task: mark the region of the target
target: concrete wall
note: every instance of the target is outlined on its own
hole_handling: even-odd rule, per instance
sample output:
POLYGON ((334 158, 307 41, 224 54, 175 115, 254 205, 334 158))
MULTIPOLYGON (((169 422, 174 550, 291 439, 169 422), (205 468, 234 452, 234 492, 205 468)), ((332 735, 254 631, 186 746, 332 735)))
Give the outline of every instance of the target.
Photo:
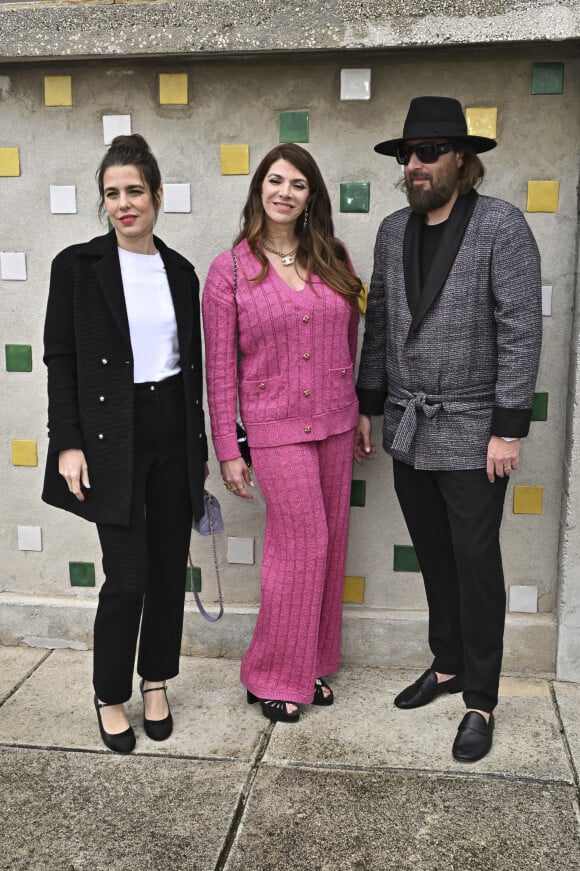
POLYGON ((0 6, 0 57, 7 59, 48 59, 56 57, 145 56, 251 53, 376 49, 410 47, 468 45, 573 39, 580 35, 580 7, 574 0, 445 0, 319 0, 295 0, 287 8, 272 0, 172 0, 29 0, 12 2, 3 0, 0 6))
MULTIPOLYGON (((399 132, 411 97, 434 92, 458 97, 465 107, 497 107, 499 148, 484 157, 488 175, 481 192, 504 197, 526 211, 528 180, 559 180, 557 211, 526 214, 543 254, 543 284, 552 287, 552 311, 544 319, 544 345, 537 391, 548 394, 548 420, 535 422, 524 446, 522 466, 508 490, 503 537, 506 577, 513 603, 508 622, 506 669, 547 673, 555 670, 558 596, 560 625, 568 625, 571 583, 559 590, 558 557, 561 522, 573 533, 577 509, 562 497, 564 481, 572 494, 579 480, 571 447, 577 422, 572 413, 567 440, 566 415, 574 409, 574 394, 568 395, 570 371, 575 374, 575 356, 570 358, 575 292, 579 121, 577 107, 580 87, 578 61, 571 45, 533 45, 263 56, 223 58, 175 57, 126 60, 64 60, 48 63, 6 63, 0 70, 0 148, 19 147, 20 176, 0 178, 0 252, 26 253, 26 281, 0 280, 1 343, 32 345, 32 372, 0 371, 1 407, 0 595, 1 641, 13 643, 23 637, 49 635, 89 642, 94 601, 102 576, 94 527, 39 502, 45 452, 46 399, 41 339, 51 257, 64 246, 102 232, 96 217, 95 169, 104 151, 102 115, 130 115, 132 131, 144 133, 159 159, 165 183, 191 185, 191 213, 161 214, 157 233, 193 261, 203 282, 212 256, 232 243, 248 185, 249 175, 221 175, 220 143, 249 144, 250 172, 277 139, 280 111, 309 112, 309 148, 318 160, 330 190, 338 235, 346 241, 363 282, 370 281, 374 235, 383 215, 405 203, 395 184, 401 172, 394 161, 374 154, 372 144, 399 132), (563 94, 531 95, 534 63, 564 63, 563 94), (371 99, 362 101, 340 100, 341 69, 371 69, 371 99), (186 74, 190 93, 186 105, 159 105, 159 73, 186 74), (340 212, 340 183, 370 182, 370 211, 351 214, 340 212), (513 486, 543 488, 542 514, 513 514, 513 486), (71 76, 72 106, 45 106, 45 76, 71 76), (50 214, 49 185, 76 185, 77 214, 50 214), (11 439, 37 441, 39 467, 12 465, 11 439), (96 587, 70 587, 69 562, 95 563, 96 587), (18 527, 42 529, 42 551, 19 550, 18 527)), ((363 602, 346 606, 345 657, 349 661, 417 665, 425 663, 425 601, 419 573, 393 570, 394 547, 410 543, 393 493, 389 461, 382 453, 364 469, 354 468, 354 478, 366 480, 366 506, 352 508, 347 574, 365 579, 363 602)), ((223 491, 217 463, 212 457, 210 486, 221 499, 228 531, 219 544, 228 619, 218 628, 207 630, 188 614, 184 648, 237 656, 249 636, 258 601, 263 507, 259 502, 241 506, 223 491), (255 564, 227 563, 227 536, 255 539, 255 564)), ((193 538, 194 562, 202 568, 204 599, 216 600, 209 541, 193 538)), ((560 655, 571 677, 580 660, 572 623, 560 655)), ((579 556, 562 550, 563 577, 576 577, 579 556)))

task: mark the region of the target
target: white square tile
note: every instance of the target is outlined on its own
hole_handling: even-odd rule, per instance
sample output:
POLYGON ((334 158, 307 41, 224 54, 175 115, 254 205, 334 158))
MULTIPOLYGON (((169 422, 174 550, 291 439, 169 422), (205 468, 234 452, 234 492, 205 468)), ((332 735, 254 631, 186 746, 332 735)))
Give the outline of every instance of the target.
POLYGON ((0 277, 5 280, 15 280, 22 281, 27 280, 26 257, 25 253, 19 252, 0 252, 0 277))
POLYGON ((76 193, 76 186, 72 185, 62 186, 50 185, 50 206, 52 214, 77 214, 76 193))
POLYGON ((229 563, 248 564, 254 564, 254 538, 231 537, 227 536, 228 547, 227 558, 229 563))
POLYGON ((113 139, 118 135, 131 135, 131 115, 104 115, 102 119, 103 121, 103 133, 105 145, 110 145, 113 139))
POLYGON ((17 527, 18 537, 18 549, 22 551, 42 551, 42 532, 41 527, 19 526, 17 527))
POLYGON ((165 184, 163 187, 163 207, 165 213, 191 213, 191 197, 190 184, 181 183, 183 184, 165 184))
POLYGON ((369 100, 371 96, 371 69, 341 69, 341 89, 340 100, 369 100))
POLYGON ((542 316, 552 316, 552 286, 542 286, 542 316))
POLYGON ((538 590, 537 586, 517 585, 510 585, 509 590, 509 611, 514 612, 537 613, 538 590))

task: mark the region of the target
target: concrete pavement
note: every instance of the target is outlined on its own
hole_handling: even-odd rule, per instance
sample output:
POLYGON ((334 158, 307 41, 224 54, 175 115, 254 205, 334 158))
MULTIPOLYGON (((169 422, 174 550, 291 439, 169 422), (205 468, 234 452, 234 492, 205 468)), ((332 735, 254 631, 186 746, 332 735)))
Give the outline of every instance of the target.
POLYGON ((470 767, 454 762, 449 751, 463 710, 460 695, 441 697, 423 709, 403 713, 391 704, 395 694, 418 674, 377 668, 344 668, 332 680, 337 702, 330 708, 306 708, 298 725, 268 724, 256 706, 248 706, 238 679, 239 664, 232 660, 183 657, 181 675, 169 685, 175 732, 167 742, 154 744, 143 734, 141 701, 137 689, 127 708, 137 734, 137 751, 129 757, 114 756, 101 744, 91 697, 91 651, 0 646, 0 868, 12 871, 319 871, 525 871, 580 870, 580 685, 504 676, 492 752, 470 767))

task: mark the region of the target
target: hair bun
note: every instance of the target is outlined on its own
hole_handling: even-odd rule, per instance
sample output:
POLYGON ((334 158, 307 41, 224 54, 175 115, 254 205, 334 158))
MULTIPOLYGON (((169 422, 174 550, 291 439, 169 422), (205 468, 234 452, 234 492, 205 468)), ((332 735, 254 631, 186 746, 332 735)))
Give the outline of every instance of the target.
POLYGON ((118 135, 112 140, 110 148, 112 149, 121 148, 125 150, 150 153, 149 145, 142 135, 135 133, 134 134, 124 135, 118 135))

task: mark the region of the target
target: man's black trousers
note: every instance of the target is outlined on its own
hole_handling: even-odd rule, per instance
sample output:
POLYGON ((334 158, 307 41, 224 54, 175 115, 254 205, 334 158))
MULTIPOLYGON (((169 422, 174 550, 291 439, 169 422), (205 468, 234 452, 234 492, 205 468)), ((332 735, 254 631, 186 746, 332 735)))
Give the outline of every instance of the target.
POLYGON ((429 610, 429 644, 434 657, 432 668, 440 673, 465 675, 464 701, 468 708, 492 711, 496 705, 502 657, 506 599, 499 538, 507 482, 506 478, 489 483, 485 469, 450 471, 419 470, 393 459, 395 488, 417 556, 424 580, 429 610))

